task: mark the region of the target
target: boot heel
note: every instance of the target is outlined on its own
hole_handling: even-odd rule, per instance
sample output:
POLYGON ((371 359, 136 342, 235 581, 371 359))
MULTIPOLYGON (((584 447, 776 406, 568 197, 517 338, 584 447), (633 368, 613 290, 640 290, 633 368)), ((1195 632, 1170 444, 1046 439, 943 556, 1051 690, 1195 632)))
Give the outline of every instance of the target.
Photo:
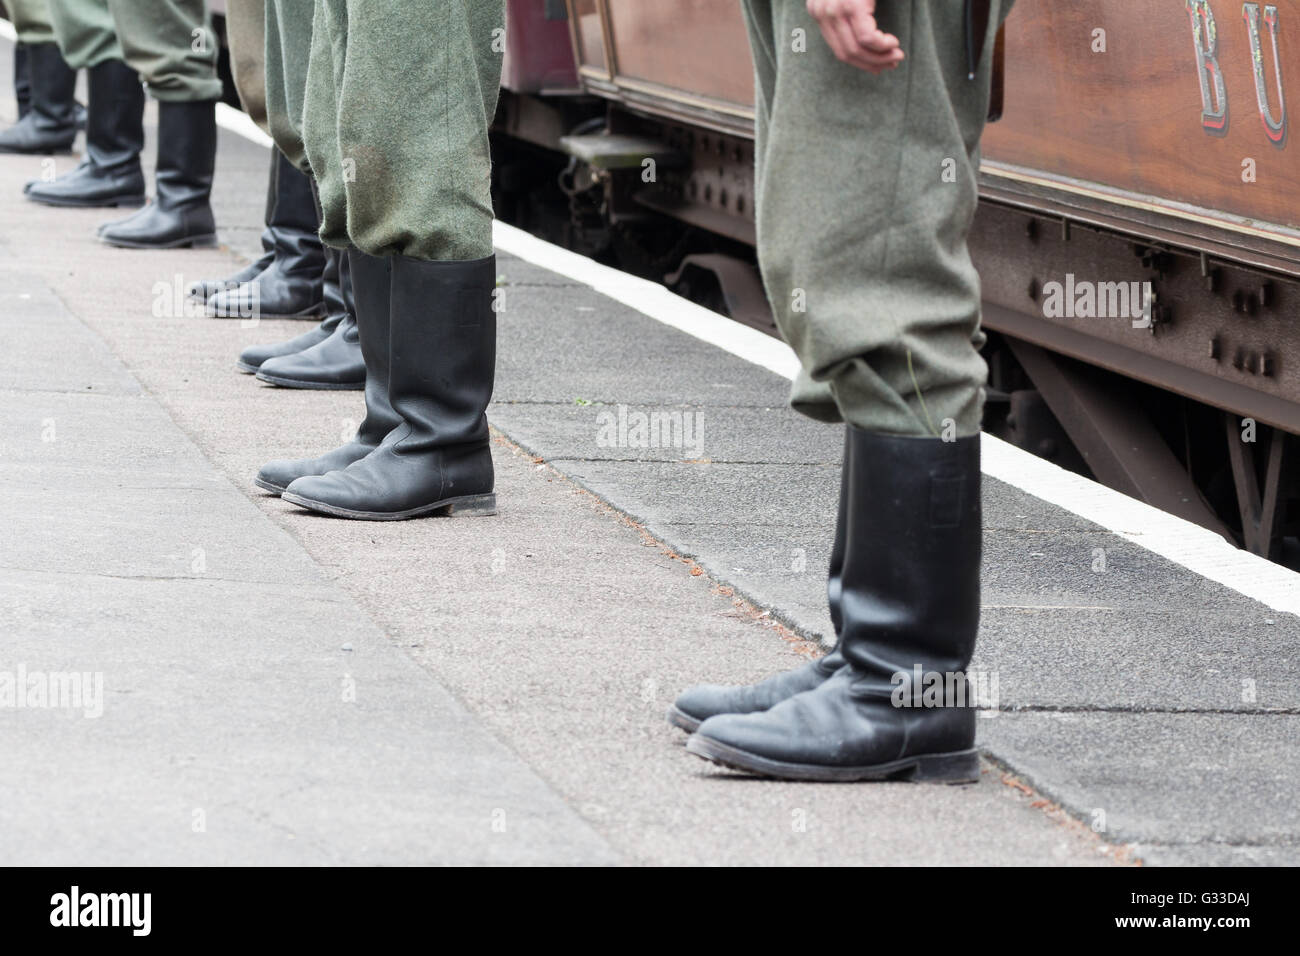
POLYGON ((496 497, 494 493, 484 495, 468 496, 458 500, 446 506, 445 513, 449 516, 488 516, 497 514, 496 497))
POLYGON ((928 756, 918 758, 909 778, 912 782, 924 783, 966 784, 978 782, 980 775, 980 768, 978 751, 973 749, 968 751, 928 756))

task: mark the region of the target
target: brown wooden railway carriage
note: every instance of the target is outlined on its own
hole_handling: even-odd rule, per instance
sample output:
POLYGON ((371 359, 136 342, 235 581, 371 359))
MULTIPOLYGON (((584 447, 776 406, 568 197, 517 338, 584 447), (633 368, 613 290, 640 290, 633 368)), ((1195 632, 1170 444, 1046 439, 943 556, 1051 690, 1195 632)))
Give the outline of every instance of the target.
MULTIPOLYGON (((992 333, 988 429, 1078 469, 1086 466, 1100 481, 1226 534, 1253 551, 1277 557, 1294 533, 1300 494, 1300 0, 1019 0, 1006 28, 1003 118, 986 135, 981 177, 982 207, 971 243, 985 283, 985 325, 992 333)), ((753 76, 738 0, 510 0, 508 28, 525 41, 510 48, 498 134, 502 213, 545 228, 536 208, 518 201, 536 185, 520 169, 535 168, 539 149, 563 154, 567 165, 560 178, 567 199, 564 239, 698 289, 700 275, 710 274, 734 317, 771 330, 749 246, 753 246, 753 76), (575 67, 568 75, 529 67, 526 61, 555 63, 557 44, 575 67), (513 162, 514 150, 532 150, 530 166, 513 162)))

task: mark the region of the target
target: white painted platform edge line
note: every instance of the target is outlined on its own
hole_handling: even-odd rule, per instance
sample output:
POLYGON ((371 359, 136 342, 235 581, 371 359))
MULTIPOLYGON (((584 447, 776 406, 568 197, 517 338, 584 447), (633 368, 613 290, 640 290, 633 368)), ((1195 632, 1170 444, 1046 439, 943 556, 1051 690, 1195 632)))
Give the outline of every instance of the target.
MULTIPOLYGON (((1300 574, 1236 548, 1212 532, 1045 461, 987 433, 982 438, 983 471, 990 476, 1093 523, 1130 542, 1280 612, 1300 615, 1300 574)), ((688 301, 653 282, 628 275, 540 239, 498 220, 493 231, 496 248, 586 285, 650 317, 790 380, 798 371, 798 361, 792 350, 780 341, 688 301)), ((225 127, 262 145, 271 145, 269 138, 242 113, 245 123, 225 127)))
MULTIPOLYGON (((1041 459, 987 433, 982 438, 983 471, 990 476, 1093 523, 1130 542, 1280 612, 1300 615, 1300 574, 1239 549, 1212 532, 1041 459)), ((494 226, 494 242, 499 249, 584 284, 644 314, 791 380, 799 362, 786 344, 687 301, 655 283, 626 275, 498 221, 494 226)))
POLYGON ((676 295, 658 283, 632 276, 535 237, 513 226, 497 221, 494 225, 494 242, 497 248, 532 263, 575 280, 660 322, 714 345, 791 380, 798 370, 798 359, 790 348, 782 342, 676 295))
POLYGON ((1235 547, 1215 533, 1055 465, 987 433, 981 442, 984 473, 1103 527, 1124 539, 1280 612, 1300 615, 1300 573, 1235 547))
POLYGON ((246 113, 233 107, 228 104, 219 102, 216 107, 216 119, 217 125, 233 133, 264 147, 272 147, 274 142, 246 113))

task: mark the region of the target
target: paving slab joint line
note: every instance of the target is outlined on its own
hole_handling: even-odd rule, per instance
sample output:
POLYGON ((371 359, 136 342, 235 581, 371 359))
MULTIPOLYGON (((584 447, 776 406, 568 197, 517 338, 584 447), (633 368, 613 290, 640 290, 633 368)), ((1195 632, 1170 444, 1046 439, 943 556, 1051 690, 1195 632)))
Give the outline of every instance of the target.
POLYGON ((810 643, 824 651, 829 651, 833 645, 821 632, 800 624, 776 606, 769 606, 745 588, 730 581, 713 567, 709 559, 673 542, 668 536, 661 533, 645 518, 584 482, 582 478, 561 469, 555 462, 583 461, 579 459, 548 459, 544 454, 512 436, 498 425, 491 425, 492 430, 504 443, 514 447, 537 464, 543 465, 555 474, 621 515, 645 536, 653 540, 666 552, 692 565, 716 588, 727 588, 733 597, 740 600, 756 619, 766 618, 778 624, 798 640, 810 643))
POLYGON ((1136 706, 1079 704, 1075 705, 1025 704, 989 708, 1000 713, 1016 714, 1025 713, 1072 714, 1193 715, 1226 716, 1300 716, 1300 707, 1256 708, 1245 709, 1181 707, 1144 707, 1136 706))
POLYGON ((754 620, 785 632, 781 637, 789 643, 797 642, 812 645, 808 651, 829 649, 821 633, 804 627, 788 619, 778 608, 765 606, 736 585, 732 584, 710 568, 704 559, 683 549, 650 527, 645 520, 586 484, 578 477, 561 470, 552 461, 511 436, 499 426, 491 425, 495 441, 540 466, 618 515, 645 539, 658 546, 661 552, 691 567, 692 575, 707 582, 720 597, 730 598, 734 607, 743 611, 754 620))
MULTIPOLYGON (((267 521, 299 549, 320 577, 321 585, 337 591, 338 599, 329 603, 351 608, 382 642, 398 652, 423 680, 436 687, 470 715, 478 713, 463 698, 411 655, 409 649, 393 641, 386 628, 381 626, 332 571, 311 555, 293 529, 257 507, 253 485, 241 486, 232 481, 212 459, 187 428, 178 421, 171 408, 138 377, 135 371, 101 333, 82 318, 44 277, 32 272, 32 278, 45 289, 67 317, 82 327, 88 335, 101 344, 107 353, 137 385, 139 392, 134 397, 152 402, 190 446, 192 450, 211 472, 214 481, 236 491, 253 506, 260 520, 267 521)), ((561 791, 552 780, 497 733, 482 724, 481 729, 496 745, 541 782, 562 804, 567 805, 561 791)), ((136 576, 107 574, 99 576, 133 580, 157 580, 161 581, 192 580, 183 576, 136 576)), ((624 859, 588 821, 582 821, 613 859, 624 859)), ((256 814, 255 818, 271 823, 267 814, 256 814)), ((337 861, 337 855, 325 847, 326 854, 337 861)))
MULTIPOLYGON (((1139 865, 1144 861, 1140 847, 1156 845, 1147 841, 1119 841, 1112 838, 1109 833, 1100 833, 1093 829, 1088 818, 1088 811, 1074 806, 1060 795, 1052 785, 1031 772, 1020 769, 1009 759, 985 747, 980 747, 981 753, 993 767, 1015 780, 1003 782, 1049 802, 1067 816, 1093 833, 1097 840, 1125 852, 1139 865)), ((1052 807, 1038 807, 1048 813, 1052 807)), ((1201 846, 1199 842, 1186 844, 1188 846, 1201 846)), ((1031 806, 1038 802, 1033 800, 1031 806)))
POLYGON ((1237 840, 1218 838, 1208 838, 1193 842, 1150 840, 1139 841, 1140 847, 1165 849, 1184 848, 1221 847, 1251 849, 1288 848, 1300 848, 1300 839, 1289 836, 1270 841, 1254 840, 1237 840))
MULTIPOLYGON (((800 642, 813 645, 809 652, 828 651, 830 647, 821 633, 797 624, 775 607, 766 608, 742 587, 734 584, 699 557, 679 548, 626 508, 586 484, 578 477, 568 474, 539 452, 510 436, 507 431, 493 424, 491 429, 497 442, 528 458, 623 517, 624 521, 646 538, 658 545, 662 552, 691 565, 720 595, 730 597, 734 606, 748 614, 755 622, 771 622, 766 626, 778 628, 781 638, 789 643, 800 642)), ((1088 827, 1085 810, 1071 806, 1047 787, 1034 780, 1005 756, 983 746, 981 752, 997 769, 1026 783, 1021 788, 1059 808, 1073 821, 1088 827)), ((1097 839, 1130 854, 1134 854, 1133 845, 1110 840, 1098 833, 1097 839)), ((1053 806, 1035 807, 1049 816, 1053 806)))

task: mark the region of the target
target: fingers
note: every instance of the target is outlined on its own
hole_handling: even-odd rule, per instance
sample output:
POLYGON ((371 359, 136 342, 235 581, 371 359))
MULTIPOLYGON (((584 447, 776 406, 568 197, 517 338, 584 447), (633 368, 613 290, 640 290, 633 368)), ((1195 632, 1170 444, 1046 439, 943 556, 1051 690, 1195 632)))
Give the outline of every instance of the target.
POLYGON ((874 0, 806 0, 809 13, 816 19, 824 39, 836 57, 842 61, 861 69, 877 74, 896 68, 905 59, 898 37, 880 30, 874 16, 874 0))
POLYGON ((861 49, 875 54, 887 54, 899 48, 899 39, 895 36, 881 31, 873 14, 860 5, 852 5, 842 16, 849 23, 851 31, 861 49))

